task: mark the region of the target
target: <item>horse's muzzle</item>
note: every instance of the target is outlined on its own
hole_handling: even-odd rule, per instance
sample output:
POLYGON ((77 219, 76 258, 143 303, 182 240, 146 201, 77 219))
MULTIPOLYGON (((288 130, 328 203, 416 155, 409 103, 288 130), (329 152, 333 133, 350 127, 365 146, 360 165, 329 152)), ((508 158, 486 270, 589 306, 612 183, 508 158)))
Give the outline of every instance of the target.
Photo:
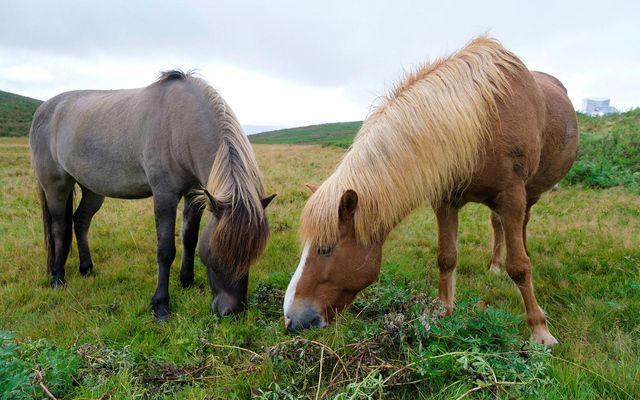
POLYGON ((322 328, 326 327, 327 324, 323 316, 312 309, 307 309, 295 316, 291 316, 285 315, 285 328, 290 332, 294 332, 299 330, 304 329, 315 327, 322 328))

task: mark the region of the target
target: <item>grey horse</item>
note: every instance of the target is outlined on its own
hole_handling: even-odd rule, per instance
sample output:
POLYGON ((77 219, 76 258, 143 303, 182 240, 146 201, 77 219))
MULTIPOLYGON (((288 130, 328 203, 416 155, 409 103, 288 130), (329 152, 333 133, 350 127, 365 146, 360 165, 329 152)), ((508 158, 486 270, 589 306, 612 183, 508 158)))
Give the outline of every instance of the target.
POLYGON ((264 197, 264 188, 252 149, 233 112, 219 94, 203 80, 190 73, 167 71, 154 83, 144 88, 107 91, 87 90, 62 93, 42 104, 35 113, 30 133, 33 166, 39 185, 48 258, 47 264, 54 288, 65 284, 65 264, 71 244, 73 228, 77 239, 81 275, 89 275, 93 268, 87 236, 92 217, 100 209, 105 197, 135 199, 153 196, 157 243, 158 280, 151 307, 158 320, 169 316, 169 271, 175 256, 175 223, 179 200, 184 197, 182 237, 184 246, 180 274, 181 284, 186 287, 194 283, 194 256, 201 216, 206 206, 211 218, 203 230, 200 246, 200 256, 207 269, 209 281, 215 297, 212 304, 213 311, 221 316, 240 311, 246 307, 249 265, 264 251, 269 233, 264 209, 276 195, 264 197), (77 209, 73 211, 74 185, 80 185, 82 197, 77 209))

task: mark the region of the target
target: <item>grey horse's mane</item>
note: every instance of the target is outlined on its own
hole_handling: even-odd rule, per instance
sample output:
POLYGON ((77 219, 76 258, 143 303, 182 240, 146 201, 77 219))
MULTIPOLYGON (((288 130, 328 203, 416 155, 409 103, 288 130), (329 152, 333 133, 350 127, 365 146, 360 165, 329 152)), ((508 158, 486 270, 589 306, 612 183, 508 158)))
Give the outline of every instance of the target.
POLYGON ((197 70, 190 70, 186 72, 186 73, 179 69, 173 70, 168 70, 160 72, 159 76, 157 80, 158 82, 163 81, 177 79, 187 79, 188 77, 195 76, 197 70))
MULTIPOLYGON (((204 80, 196 75, 196 71, 169 70, 161 73, 157 82, 173 80, 187 80, 204 93, 216 117, 219 133, 222 138, 211 169, 206 188, 217 205, 222 207, 223 212, 211 237, 211 248, 219 259, 229 267, 235 267, 234 274, 237 278, 246 274, 252 261, 263 251, 268 238, 268 229, 261 200, 264 196, 264 188, 253 150, 234 113, 219 93, 204 80)), ((197 201, 205 205, 210 201, 202 191, 197 201)))

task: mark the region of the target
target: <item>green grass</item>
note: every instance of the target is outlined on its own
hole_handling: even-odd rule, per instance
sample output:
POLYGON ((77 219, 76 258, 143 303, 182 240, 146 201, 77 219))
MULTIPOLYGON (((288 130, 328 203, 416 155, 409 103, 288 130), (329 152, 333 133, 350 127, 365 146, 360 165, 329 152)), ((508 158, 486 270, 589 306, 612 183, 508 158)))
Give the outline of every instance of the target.
POLYGON ((351 122, 331 123, 301 127, 272 131, 249 136, 250 141, 255 144, 315 144, 328 145, 346 148, 351 144, 363 121, 355 121, 351 122))
POLYGON ((629 111, 614 114, 610 114, 602 117, 589 116, 580 112, 577 113, 577 117, 581 132, 602 135, 612 133, 615 131, 625 134, 629 132, 637 132, 640 125, 640 108, 636 108, 629 111))
POLYGON ((565 179, 569 183, 580 183, 590 187, 599 188, 606 188, 618 186, 623 186, 636 193, 640 194, 640 109, 636 109, 629 112, 601 117, 589 117, 579 113, 578 117, 582 131, 580 149, 578 158, 565 179))
POLYGON ((90 235, 96 275, 86 278, 79 275, 75 244, 67 266, 68 287, 56 291, 49 287, 39 211, 26 138, 4 138, 0 142, 0 325, 0 386, 18 388, 20 396, 42 398, 41 383, 63 398, 296 398, 300 396, 315 398, 456 398, 467 393, 467 398, 640 399, 640 195, 618 188, 599 190, 581 186, 561 186, 559 191, 548 194, 534 207, 529 228, 529 243, 537 297, 548 316, 550 330, 561 343, 549 353, 527 343, 528 333, 518 292, 507 275, 497 276, 487 273, 490 250, 489 211, 475 204, 464 208, 460 220, 457 310, 452 319, 436 319, 431 299, 437 295, 436 228, 433 212, 426 208, 418 209, 393 231, 385 246, 381 279, 328 329, 304 331, 301 335, 286 335, 282 325, 282 295, 299 258, 297 231, 299 214, 308 196, 305 182, 322 182, 343 155, 343 149, 313 145, 254 145, 268 191, 279 195, 268 210, 272 236, 264 255, 251 269, 249 311, 234 317, 218 319, 210 311, 211 296, 202 264, 196 261, 196 288, 182 289, 178 282, 180 250, 170 276, 172 318, 163 324, 153 321, 149 305, 156 281, 154 225, 151 200, 108 200, 95 218, 90 235))
POLYGON ((0 91, 0 136, 6 137, 27 136, 29 131, 33 114, 42 101, 2 91, 0 91))

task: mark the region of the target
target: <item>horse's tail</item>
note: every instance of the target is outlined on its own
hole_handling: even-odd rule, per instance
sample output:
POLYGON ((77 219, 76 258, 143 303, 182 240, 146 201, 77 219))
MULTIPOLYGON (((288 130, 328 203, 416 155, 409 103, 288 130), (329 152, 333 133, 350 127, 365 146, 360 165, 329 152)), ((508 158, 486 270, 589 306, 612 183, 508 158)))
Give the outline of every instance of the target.
MULTIPOLYGON (((53 266, 55 259, 55 245, 52 227, 52 216, 49 209, 45 193, 42 187, 38 183, 38 194, 41 206, 44 231, 44 238, 47 251, 47 269, 49 273, 53 272, 53 266)), ((66 261, 70 250, 72 239, 72 224, 73 204, 74 190, 71 190, 66 201, 65 214, 65 228, 62 253, 63 263, 66 261)))

